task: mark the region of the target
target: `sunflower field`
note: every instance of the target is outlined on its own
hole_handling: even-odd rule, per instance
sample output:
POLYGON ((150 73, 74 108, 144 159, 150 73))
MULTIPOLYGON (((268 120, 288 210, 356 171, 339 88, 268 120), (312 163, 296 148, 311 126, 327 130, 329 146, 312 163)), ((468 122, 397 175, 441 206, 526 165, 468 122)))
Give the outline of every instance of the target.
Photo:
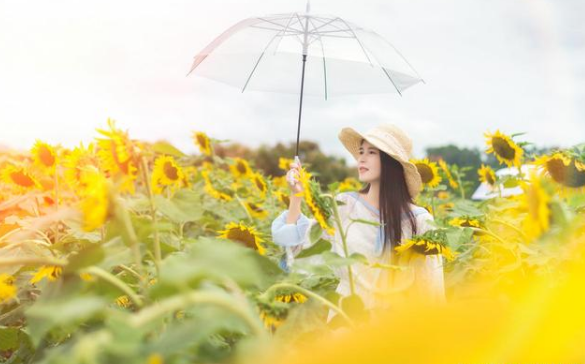
POLYGON ((91 143, 70 149, 37 141, 27 153, 4 152, 0 157, 0 363, 248 363, 268 362, 313 363, 585 362, 582 344, 585 334, 585 144, 543 155, 529 155, 516 135, 486 132, 486 153, 493 154, 503 166, 534 165, 530 172, 501 177, 485 164, 478 171, 427 159, 414 160, 426 187, 416 202, 433 213, 436 228, 402 243, 395 253, 443 254, 448 306, 431 308, 414 304, 373 319, 357 296, 341 297, 334 292, 338 281, 332 269, 370 263, 362 255, 340 256, 330 252, 330 243, 319 237, 340 228, 334 195, 361 188, 361 182, 351 178, 330 184, 325 192, 311 175, 309 165, 303 168, 303 212, 318 222, 309 233, 313 246, 300 253, 293 267, 284 266, 284 251, 271 240, 271 222, 288 207, 290 191, 283 177, 293 160, 280 158, 281 176, 266 176, 249 161, 241 158, 221 158, 214 154, 215 140, 198 130, 192 138, 200 153, 188 156, 167 142, 149 143, 134 139, 111 119, 91 143), (489 187, 493 197, 478 202, 464 193, 464 176, 474 175, 489 187), (322 254, 325 265, 304 264, 302 259, 322 254), (337 314, 331 322, 325 322, 329 309, 337 314), (507 189, 516 189, 519 193, 505 194, 507 189))

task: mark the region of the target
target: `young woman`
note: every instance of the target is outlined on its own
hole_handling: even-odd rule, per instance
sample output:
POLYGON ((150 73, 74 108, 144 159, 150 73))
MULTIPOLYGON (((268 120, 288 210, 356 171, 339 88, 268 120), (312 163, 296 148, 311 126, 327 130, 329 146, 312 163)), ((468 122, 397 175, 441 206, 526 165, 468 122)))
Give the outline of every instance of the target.
MULTIPOLYGON (((414 234, 422 234, 431 228, 432 215, 425 209, 412 203, 414 198, 422 188, 421 179, 415 165, 408 161, 413 148, 411 140, 402 130, 391 124, 381 124, 362 135, 351 128, 343 128, 338 137, 357 162, 360 181, 366 184, 360 191, 339 193, 337 197, 342 225, 345 230, 354 218, 379 222, 380 226, 355 222, 347 232, 347 246, 349 254, 360 253, 368 259, 369 265, 358 263, 352 265, 352 273, 355 292, 360 296, 368 308, 385 308, 403 298, 416 298, 428 303, 441 303, 445 302, 442 256, 438 255, 422 255, 409 250, 399 254, 393 249, 414 234), (402 267, 394 270, 390 265, 402 267)), ((296 254, 310 245, 309 232, 316 220, 308 218, 300 212, 302 198, 294 195, 302 191, 302 184, 296 180, 301 166, 293 164, 287 175, 292 174, 294 183, 289 185, 291 192, 289 209, 282 212, 272 223, 272 236, 275 243, 287 249, 287 265, 291 265, 296 254)), ((351 294, 350 281, 347 266, 335 270, 340 279, 337 290, 343 297, 351 294)), ((345 256, 340 233, 337 228, 334 237, 322 233, 332 244, 332 250, 341 256, 345 256)))

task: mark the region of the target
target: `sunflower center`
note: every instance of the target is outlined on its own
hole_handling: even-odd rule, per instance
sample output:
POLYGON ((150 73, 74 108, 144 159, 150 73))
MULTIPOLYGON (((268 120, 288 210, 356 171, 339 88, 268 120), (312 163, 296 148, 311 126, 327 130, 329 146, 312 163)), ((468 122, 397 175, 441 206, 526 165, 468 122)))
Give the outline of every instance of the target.
POLYGON ((246 174, 247 170, 246 166, 245 165, 242 161, 238 161, 236 167, 239 173, 244 174, 246 174))
POLYGON ((514 160, 516 152, 514 148, 510 145, 506 139, 500 137, 494 136, 492 139, 492 143, 494 151, 502 158, 506 160, 514 160))
POLYGON ((417 163, 416 166, 421 176, 422 182, 426 184, 433 180, 434 176, 433 171, 430 166, 421 163, 417 163))
POLYGON ((229 230, 227 234, 227 238, 233 240, 238 241, 244 244, 249 247, 254 248, 255 246, 255 237, 251 232, 247 230, 243 230, 239 228, 233 228, 229 230))
POLYGON ((45 146, 44 146, 40 148, 39 153, 39 158, 42 164, 46 166, 46 167, 50 167, 54 165, 55 163, 55 157, 53 153, 45 146))
POLYGON ((164 171, 165 176, 169 179, 174 181, 178 180, 178 169, 170 162, 165 162, 163 169, 164 171))
POLYGON ((206 137, 200 134, 199 133, 196 137, 198 142, 202 147, 206 149, 208 146, 208 141, 206 137))
POLYGON ((254 180, 254 182, 259 190, 261 191, 265 191, 265 187, 264 183, 259 177, 255 177, 254 180))
POLYGON ((570 163, 567 167, 560 158, 550 158, 546 164, 547 170, 551 176, 556 182, 566 186, 576 188, 585 186, 585 171, 581 171, 576 168, 575 161, 573 158, 570 163))
POLYGON ((253 203, 249 203, 249 205, 250 209, 256 212, 263 212, 263 209, 258 206, 257 205, 253 203))
POLYGON ((34 182, 30 176, 29 176, 21 170, 19 171, 13 172, 9 175, 14 182, 14 183, 22 187, 32 187, 34 184, 34 182))
POLYGON ((486 182, 490 185, 492 186, 496 184, 496 177, 494 173, 489 169, 485 169, 483 172, 483 177, 486 182))

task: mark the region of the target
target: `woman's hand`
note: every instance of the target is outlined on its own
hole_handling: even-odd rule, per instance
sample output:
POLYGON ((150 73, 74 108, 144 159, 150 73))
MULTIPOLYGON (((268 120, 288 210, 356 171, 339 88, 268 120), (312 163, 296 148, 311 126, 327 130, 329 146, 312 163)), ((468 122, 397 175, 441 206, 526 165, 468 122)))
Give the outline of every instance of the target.
POLYGON ((300 173, 301 165, 299 160, 298 164, 294 162, 290 164, 290 168, 286 175, 287 183, 292 194, 297 194, 303 192, 302 184, 300 181, 300 173))

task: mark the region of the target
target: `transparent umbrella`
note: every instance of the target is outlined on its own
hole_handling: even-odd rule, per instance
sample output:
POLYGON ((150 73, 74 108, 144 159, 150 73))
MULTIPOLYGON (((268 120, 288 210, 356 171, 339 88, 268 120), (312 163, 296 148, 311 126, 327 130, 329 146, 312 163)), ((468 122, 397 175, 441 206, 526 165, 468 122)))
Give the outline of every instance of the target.
POLYGON ((287 93, 300 93, 295 160, 298 161, 298 151, 303 99, 303 94, 319 96, 325 99, 338 95, 381 93, 401 93, 407 88, 423 80, 409 63, 391 43, 376 33, 335 16, 311 14, 309 2, 305 13, 290 13, 248 18, 237 23, 220 35, 195 56, 194 62, 189 72, 237 87, 243 91, 252 90, 287 93))

